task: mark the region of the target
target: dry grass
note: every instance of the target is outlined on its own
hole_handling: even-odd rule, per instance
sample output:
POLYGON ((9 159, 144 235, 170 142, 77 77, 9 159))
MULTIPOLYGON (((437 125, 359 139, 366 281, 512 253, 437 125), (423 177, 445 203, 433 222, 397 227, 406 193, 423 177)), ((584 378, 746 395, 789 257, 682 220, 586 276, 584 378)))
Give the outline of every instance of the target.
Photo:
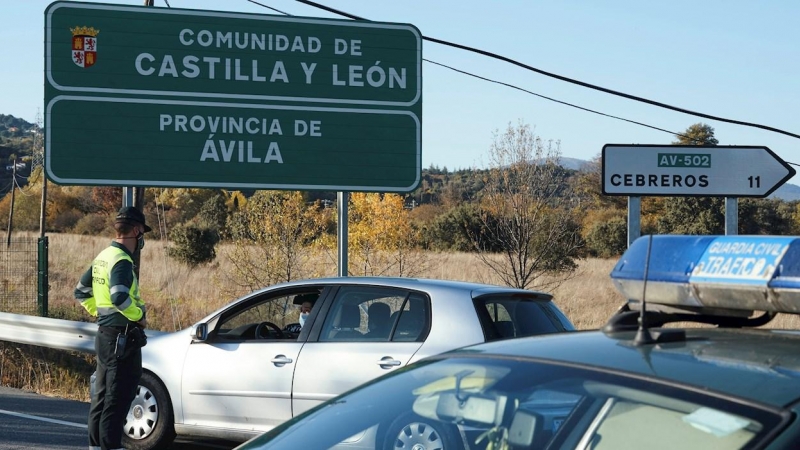
POLYGON ((13 387, 52 396, 83 401, 89 401, 89 380, 94 368, 94 359, 93 355, 74 352, 70 352, 35 346, 17 344, 5 342, 0 342, 0 385, 13 387))

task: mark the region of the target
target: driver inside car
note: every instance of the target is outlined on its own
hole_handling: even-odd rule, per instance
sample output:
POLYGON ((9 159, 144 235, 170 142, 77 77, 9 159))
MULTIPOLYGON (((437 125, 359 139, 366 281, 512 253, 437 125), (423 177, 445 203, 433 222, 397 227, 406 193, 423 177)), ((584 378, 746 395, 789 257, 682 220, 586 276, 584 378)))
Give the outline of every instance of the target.
POLYGON ((301 328, 303 327, 308 317, 313 306, 312 302, 307 300, 302 303, 300 309, 299 323, 301 328))
POLYGON ((290 333, 299 334, 305 324, 314 305, 320 293, 308 293, 306 294, 300 294, 295 296, 292 303, 299 306, 299 316, 298 323, 287 324, 284 330, 290 333))

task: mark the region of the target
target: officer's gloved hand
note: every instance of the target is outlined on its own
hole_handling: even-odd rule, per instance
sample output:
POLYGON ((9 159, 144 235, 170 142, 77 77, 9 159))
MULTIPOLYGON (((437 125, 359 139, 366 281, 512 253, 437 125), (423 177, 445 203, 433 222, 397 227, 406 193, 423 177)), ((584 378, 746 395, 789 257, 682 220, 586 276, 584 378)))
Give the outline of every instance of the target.
POLYGON ((139 327, 134 327, 128 331, 128 337, 129 339, 134 345, 138 345, 140 347, 144 347, 147 342, 147 337, 143 329, 139 327))

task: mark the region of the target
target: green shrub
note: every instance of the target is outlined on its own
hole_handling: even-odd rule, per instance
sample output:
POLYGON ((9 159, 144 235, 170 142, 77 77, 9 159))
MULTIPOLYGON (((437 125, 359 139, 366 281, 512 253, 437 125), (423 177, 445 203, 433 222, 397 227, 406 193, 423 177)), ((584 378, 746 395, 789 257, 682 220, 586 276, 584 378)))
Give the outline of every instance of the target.
POLYGON ((227 208, 225 204, 225 200, 222 195, 215 195, 204 202, 200 209, 197 217, 200 223, 211 228, 218 230, 220 235, 226 235, 227 208))
POLYGON ((626 220, 621 218, 612 218, 612 219, 594 224, 586 237, 586 244, 590 251, 596 256, 602 258, 607 258, 619 256, 627 249, 627 227, 626 220))
POLYGON ((74 225, 71 231, 75 234, 88 235, 113 235, 111 224, 108 216, 99 214, 87 214, 80 218, 74 225))
POLYGON ((191 266, 195 266, 210 262, 216 257, 215 246, 219 241, 219 237, 218 232, 214 229, 187 224, 174 228, 170 233, 170 240, 174 245, 167 248, 167 254, 172 258, 191 266))
POLYGON ((454 207, 437 217, 423 228, 423 242, 428 249, 470 252, 475 251, 475 246, 472 239, 483 234, 480 212, 474 205, 467 204, 454 207))

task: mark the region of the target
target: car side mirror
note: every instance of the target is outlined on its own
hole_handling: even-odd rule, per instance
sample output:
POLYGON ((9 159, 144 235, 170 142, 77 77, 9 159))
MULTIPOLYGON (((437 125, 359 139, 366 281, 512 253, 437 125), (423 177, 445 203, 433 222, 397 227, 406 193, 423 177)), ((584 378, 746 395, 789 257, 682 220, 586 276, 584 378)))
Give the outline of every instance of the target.
POLYGON ((192 334, 193 341, 199 342, 203 342, 207 340, 208 336, 208 325, 205 323, 201 323, 196 325, 192 334))

